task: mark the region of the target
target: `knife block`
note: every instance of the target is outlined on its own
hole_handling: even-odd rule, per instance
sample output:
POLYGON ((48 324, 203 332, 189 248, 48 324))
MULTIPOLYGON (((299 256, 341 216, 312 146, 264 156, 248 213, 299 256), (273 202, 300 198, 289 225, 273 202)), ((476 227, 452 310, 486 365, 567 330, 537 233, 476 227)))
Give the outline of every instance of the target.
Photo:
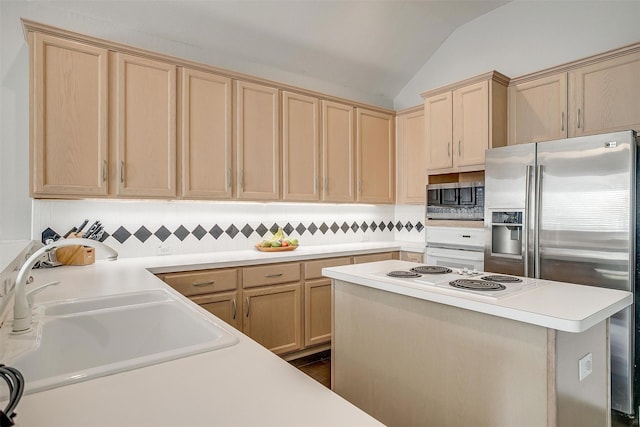
POLYGON ((58 261, 65 265, 87 265, 95 263, 95 249, 91 247, 87 247, 80 245, 75 246, 68 246, 56 249, 56 257, 58 261))

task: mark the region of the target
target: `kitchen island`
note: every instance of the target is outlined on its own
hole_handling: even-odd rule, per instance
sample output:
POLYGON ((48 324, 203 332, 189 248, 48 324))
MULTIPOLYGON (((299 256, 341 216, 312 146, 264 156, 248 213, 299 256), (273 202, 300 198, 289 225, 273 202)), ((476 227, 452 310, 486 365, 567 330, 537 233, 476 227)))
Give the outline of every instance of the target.
POLYGON ((333 279, 332 387, 336 392, 389 426, 431 425, 436 426, 587 426, 600 427, 610 425, 609 356, 609 317, 633 302, 632 293, 556 282, 529 279, 522 291, 497 298, 450 288, 426 285, 412 280, 386 277, 386 273, 395 270, 408 270, 418 264, 401 261, 380 262, 323 269, 323 274, 333 279))
MULTIPOLYGON (((370 426, 381 425, 378 421, 287 363, 245 335, 227 325, 224 329, 238 338, 238 343, 228 347, 23 396, 16 410, 16 421, 19 426, 171 426, 370 426)), ((389 251, 403 248, 402 244, 391 242, 372 242, 361 244, 334 245, 299 248, 295 251, 272 254, 250 251, 123 259, 113 262, 101 261, 81 267, 71 266, 33 271, 33 287, 59 279, 59 285, 48 287, 34 296, 35 306, 59 301, 106 296, 161 289, 181 299, 185 298, 156 277, 153 273, 269 263, 389 251)), ((220 324, 221 320, 192 303, 194 310, 220 324)), ((10 327, 11 315, 9 311, 4 327, 10 327)), ((73 352, 74 348, 61 348, 60 352, 73 352)), ((101 250, 96 250, 97 259, 101 257, 101 250)))

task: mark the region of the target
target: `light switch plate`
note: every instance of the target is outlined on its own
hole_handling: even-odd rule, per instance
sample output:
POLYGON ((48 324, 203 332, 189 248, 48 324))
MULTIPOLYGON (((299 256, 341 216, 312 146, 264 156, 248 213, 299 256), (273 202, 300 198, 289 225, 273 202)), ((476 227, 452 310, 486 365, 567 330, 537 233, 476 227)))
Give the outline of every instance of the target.
POLYGON ((592 353, 589 353, 579 360, 579 380, 582 381, 592 373, 593 367, 593 358, 592 353))

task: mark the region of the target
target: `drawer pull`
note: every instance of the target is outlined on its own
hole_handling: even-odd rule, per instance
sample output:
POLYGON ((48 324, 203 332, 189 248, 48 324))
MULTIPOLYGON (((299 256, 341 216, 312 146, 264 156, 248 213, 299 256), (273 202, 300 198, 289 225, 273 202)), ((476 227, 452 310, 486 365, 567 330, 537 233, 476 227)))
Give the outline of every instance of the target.
POLYGON ((250 312, 250 298, 248 297, 246 297, 245 302, 247 307, 246 312, 246 316, 248 319, 250 312))
POLYGON ((265 278, 274 278, 279 277, 283 275, 283 273, 275 273, 271 274, 267 274, 266 273, 265 278))
POLYGON ((237 311, 237 305, 235 297, 232 301, 232 312, 233 314, 232 317, 234 321, 236 319, 237 311))
POLYGON ((211 281, 207 282, 193 283, 192 286, 197 287, 201 287, 213 285, 215 284, 215 281, 211 281))

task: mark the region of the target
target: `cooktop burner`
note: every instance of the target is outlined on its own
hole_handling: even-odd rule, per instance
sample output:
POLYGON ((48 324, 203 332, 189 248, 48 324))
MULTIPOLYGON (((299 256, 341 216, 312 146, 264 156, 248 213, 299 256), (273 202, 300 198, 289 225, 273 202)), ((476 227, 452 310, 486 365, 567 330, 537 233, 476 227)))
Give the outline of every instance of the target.
POLYGON ((415 272, 410 271, 398 270, 397 271, 393 271, 386 273, 386 275, 391 277, 408 278, 412 278, 421 277, 421 275, 415 272))
POLYGON ((450 285, 457 288, 470 290, 481 291, 498 291, 506 289, 506 287, 499 283, 490 281, 474 279, 459 279, 448 282, 450 285))
POLYGON ((480 278, 483 280, 491 281, 495 282, 504 283, 519 283, 523 280, 517 277, 504 275, 487 275, 480 278))
POLYGON ((426 266, 420 266, 411 268, 410 271, 415 273, 424 274, 447 274, 452 272, 453 271, 449 268, 440 266, 430 266, 424 265, 426 266))

